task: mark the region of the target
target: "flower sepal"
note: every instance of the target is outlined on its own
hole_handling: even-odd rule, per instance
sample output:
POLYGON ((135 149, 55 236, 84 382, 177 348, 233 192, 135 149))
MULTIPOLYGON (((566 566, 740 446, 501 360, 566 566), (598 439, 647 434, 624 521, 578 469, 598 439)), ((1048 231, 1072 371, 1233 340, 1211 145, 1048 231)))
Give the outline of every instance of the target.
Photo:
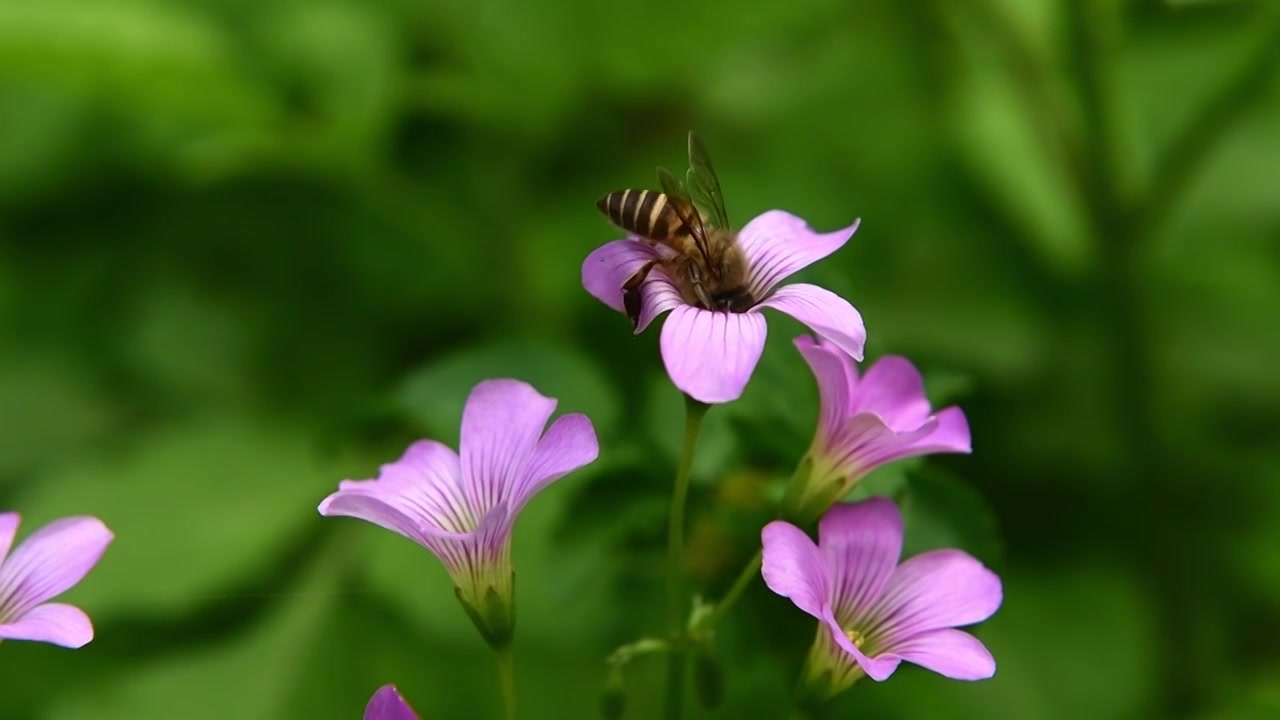
POLYGON ((788 485, 781 504, 780 517, 799 526, 808 526, 815 522, 845 494, 852 484, 842 477, 833 478, 833 468, 827 463, 816 461, 811 454, 807 454, 799 464, 788 485))
POLYGON ((797 689, 797 705, 812 708, 847 690, 865 674, 860 667, 834 640, 831 629, 824 623, 819 623, 815 639, 806 658, 797 689))
POLYGON ((504 583, 505 587, 499 587, 492 583, 464 583, 470 587, 455 585, 455 593, 464 610, 484 639, 495 650, 505 650, 510 646, 515 627, 514 580, 514 571, 507 575, 508 580, 504 583))

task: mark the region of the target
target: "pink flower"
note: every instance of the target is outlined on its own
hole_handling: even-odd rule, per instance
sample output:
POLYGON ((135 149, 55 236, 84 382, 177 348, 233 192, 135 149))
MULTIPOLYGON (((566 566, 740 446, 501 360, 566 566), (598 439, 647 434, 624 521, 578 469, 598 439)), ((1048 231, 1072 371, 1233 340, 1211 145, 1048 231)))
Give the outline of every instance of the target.
POLYGON ((802 530, 784 521, 774 521, 763 529, 763 577, 770 590, 792 600, 798 608, 819 620, 817 637, 806 663, 805 686, 810 697, 822 700, 845 689, 864 673, 878 682, 887 679, 904 659, 955 680, 989 679, 995 672, 995 661, 979 640, 956 628, 988 619, 1003 602, 1000 578, 967 553, 949 549, 923 553, 898 564, 903 542, 903 523, 897 507, 885 498, 871 498, 860 503, 836 505, 821 519, 817 546, 802 530))
MULTIPOLYGON (((696 400, 706 403, 732 402, 741 395, 763 351, 767 330, 763 309, 772 308, 791 315, 855 358, 861 360, 866 332, 859 312, 846 300, 819 286, 797 283, 778 287, 783 279, 840 249, 856 231, 858 223, 842 230, 824 234, 813 232, 802 218, 774 209, 750 221, 739 233, 739 242, 750 266, 750 292, 758 302, 743 313, 716 312, 686 303, 673 283, 659 267, 650 272, 641 290, 642 306, 636 332, 640 332, 664 311, 673 311, 663 326, 660 339, 663 361, 675 386, 696 400)), ((582 278, 585 289, 611 308, 624 313, 622 285, 643 265, 657 256, 657 250, 634 238, 612 241, 592 252, 583 263, 582 278)))
POLYGON ((895 356, 881 357, 861 377, 853 360, 842 349, 828 342, 803 336, 794 341, 815 375, 820 395, 820 415, 814 440, 784 502, 784 516, 803 524, 812 521, 874 469, 889 462, 911 456, 939 453, 967 453, 971 451, 970 433, 965 416, 959 407, 949 407, 934 414, 925 393, 921 375, 907 359, 895 356))
POLYGON ((381 687, 371 698, 364 712, 364 720, 420 720, 416 714, 400 694, 395 686, 389 684, 381 687))
POLYGON ((76 606, 47 602, 78 584, 97 563, 115 536, 97 517, 70 517, 51 522, 30 535, 13 553, 9 554, 20 520, 19 513, 0 513, 0 639, 40 641, 71 648, 82 647, 93 639, 94 631, 89 617, 76 606))
POLYGON ((599 451, 591 420, 580 414, 563 415, 546 428, 557 402, 518 380, 498 379, 481 382, 472 390, 463 412, 459 453, 436 441, 423 440, 411 445, 399 461, 382 466, 377 480, 346 481, 319 505, 321 515, 357 517, 407 537, 434 553, 448 569, 465 610, 491 645, 505 647, 513 629, 513 571, 510 558, 510 535, 518 513, 534 494, 566 474, 595 460, 599 451))

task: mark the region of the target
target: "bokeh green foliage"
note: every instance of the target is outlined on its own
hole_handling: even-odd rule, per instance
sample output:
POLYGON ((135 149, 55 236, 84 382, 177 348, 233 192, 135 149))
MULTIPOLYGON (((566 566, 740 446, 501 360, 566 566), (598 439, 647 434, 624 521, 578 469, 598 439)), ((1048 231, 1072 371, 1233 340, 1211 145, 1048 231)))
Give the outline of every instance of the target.
MULTIPOLYGON (((1280 465, 1275 442, 1280 413, 1280 16, 1273 2, 1050 0, 577 3, 233 0, 0 0, 0 506, 22 511, 25 532, 58 515, 97 513, 118 533, 103 563, 68 597, 94 615, 99 637, 80 652, 13 642, 0 647, 0 718, 354 718, 377 685, 395 681, 426 719, 499 715, 492 660, 457 606, 442 569, 421 549, 366 524, 318 518, 314 505, 344 477, 368 477, 420 435, 454 442, 463 397, 478 378, 519 376, 597 421, 601 460, 543 493, 516 530, 519 606, 516 659, 523 717, 592 718, 611 649, 661 628, 661 548, 681 403, 660 370, 655 330, 639 337, 580 288, 580 260, 615 235, 591 206, 608 189, 653 185, 653 166, 679 167, 690 126, 709 143, 736 221, 779 206, 826 230, 864 219, 851 244, 803 276, 851 298, 867 319, 870 355, 904 353, 924 368, 934 402, 961 402, 973 426, 975 454, 894 465, 861 489, 899 496, 907 513, 909 551, 958 544, 998 569, 1006 581, 1005 607, 979 631, 1000 662, 995 680, 963 685, 907 667, 882 686, 866 682, 831 706, 830 717, 1239 720, 1280 716, 1280 465)), ((698 588, 714 597, 747 557, 814 425, 815 387, 790 341, 802 328, 775 316, 764 360, 742 401, 711 413, 696 467, 689 568, 698 588)), ((781 717, 813 623, 757 584, 717 636, 726 687, 716 718, 781 717)), ((641 657, 626 672, 631 717, 653 717, 660 662, 641 657)))

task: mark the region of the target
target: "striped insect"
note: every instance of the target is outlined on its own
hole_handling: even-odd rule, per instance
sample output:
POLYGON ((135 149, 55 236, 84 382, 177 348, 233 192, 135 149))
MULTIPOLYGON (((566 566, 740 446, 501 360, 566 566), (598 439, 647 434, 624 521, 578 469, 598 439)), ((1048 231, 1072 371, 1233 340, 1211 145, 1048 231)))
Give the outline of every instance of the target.
POLYGON ((624 308, 634 327, 638 326, 642 304, 640 289, 653 267, 661 267, 688 303, 711 311, 744 312, 756 303, 748 285, 749 266, 725 211, 722 192, 705 147, 695 133, 689 132, 689 169, 683 184, 664 168, 657 169, 662 191, 628 189, 608 193, 596 205, 614 224, 657 249, 657 257, 642 266, 622 285, 624 308))

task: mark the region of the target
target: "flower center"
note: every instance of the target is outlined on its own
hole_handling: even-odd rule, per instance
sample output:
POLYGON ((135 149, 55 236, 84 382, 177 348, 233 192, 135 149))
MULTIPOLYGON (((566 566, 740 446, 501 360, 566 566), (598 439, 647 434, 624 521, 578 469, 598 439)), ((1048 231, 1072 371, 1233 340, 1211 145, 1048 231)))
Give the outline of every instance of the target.
POLYGON ((843 630, 846 636, 854 646, 860 649, 862 648, 866 641, 866 637, 860 632, 854 629, 850 628, 843 630))

